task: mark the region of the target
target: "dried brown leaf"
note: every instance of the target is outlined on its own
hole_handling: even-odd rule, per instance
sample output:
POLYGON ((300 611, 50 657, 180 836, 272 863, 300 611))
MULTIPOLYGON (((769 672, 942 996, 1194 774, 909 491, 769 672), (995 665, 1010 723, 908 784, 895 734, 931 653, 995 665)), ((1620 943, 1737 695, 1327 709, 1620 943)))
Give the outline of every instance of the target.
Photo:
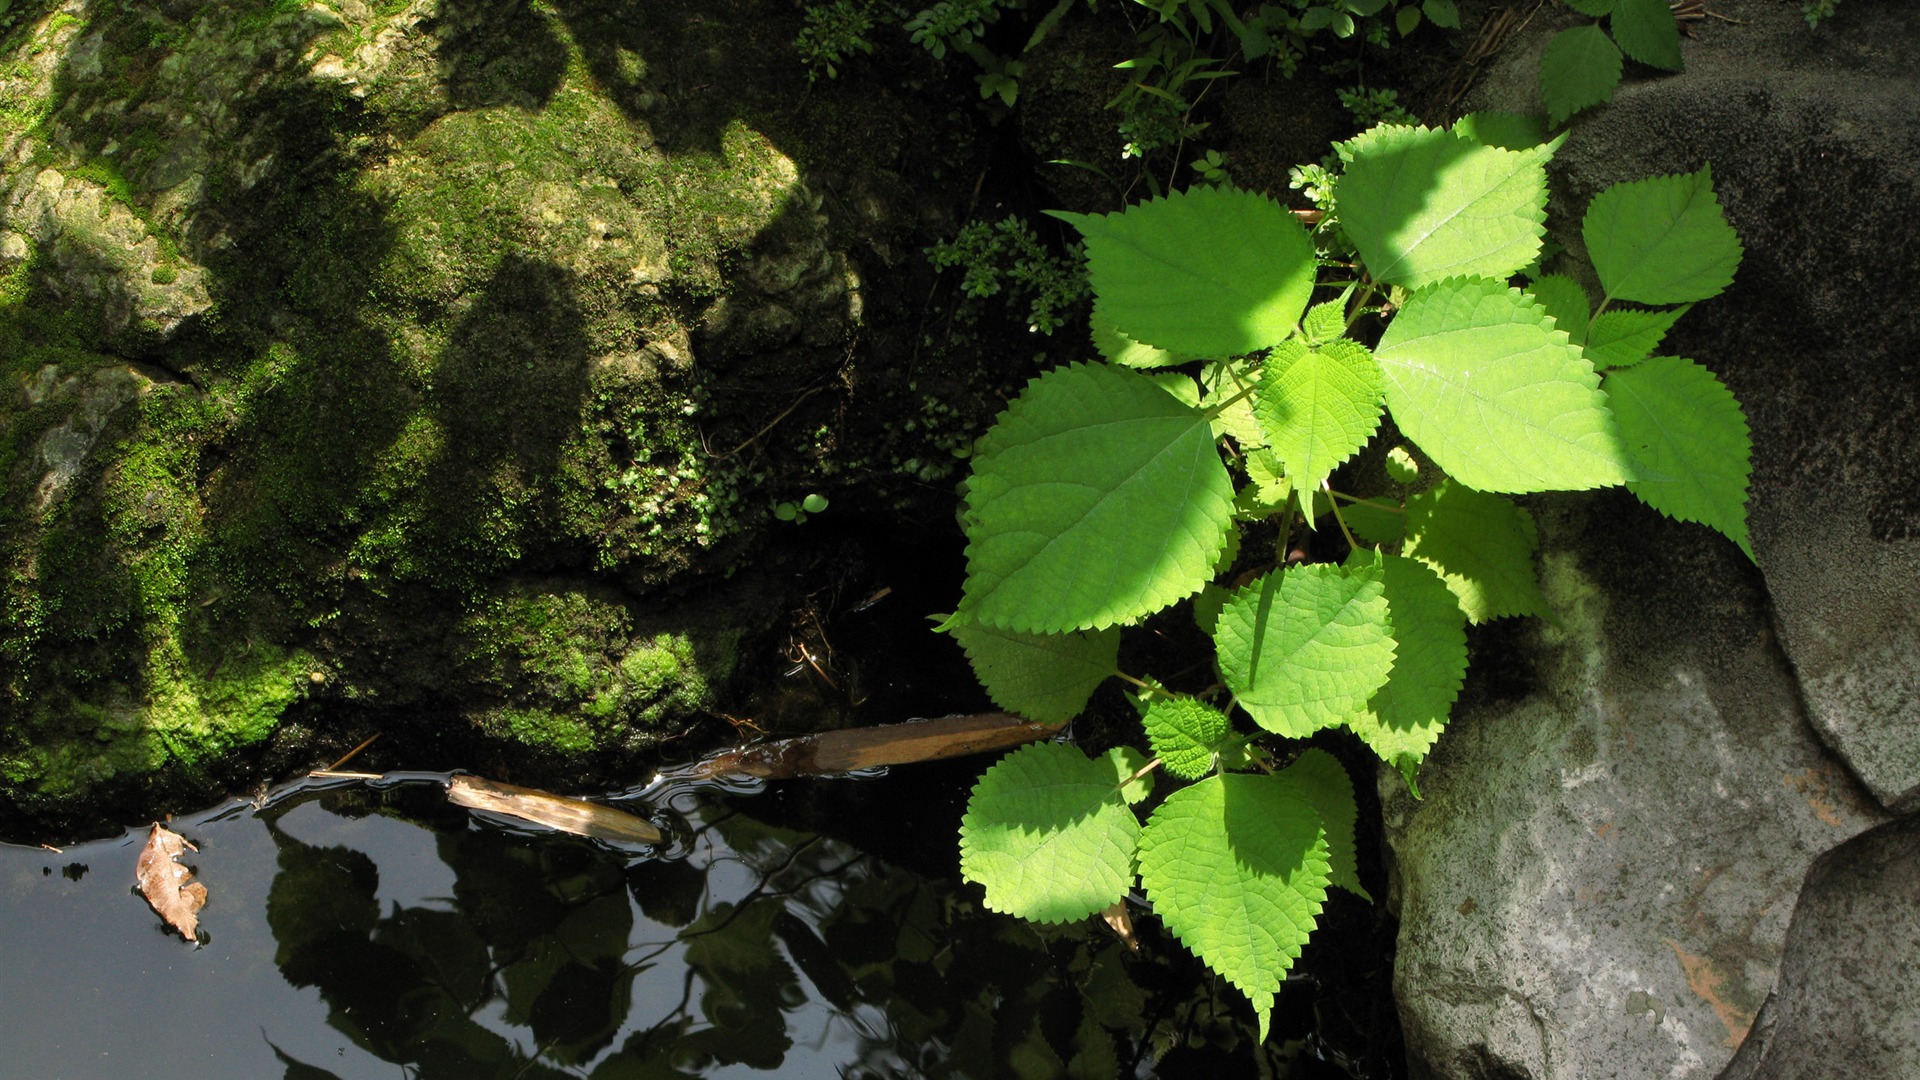
POLYGON ((197 941, 198 913, 207 902, 208 892, 204 884, 193 880, 193 871, 177 860, 187 851, 199 851, 192 843, 156 822, 152 826, 149 837, 136 862, 136 888, 167 924, 188 941, 197 941))
POLYGON ((763 744, 721 753, 702 763, 699 775, 742 774, 771 779, 841 773, 881 766, 913 763, 1008 748, 1054 734, 1064 725, 1038 723, 1013 714, 993 713, 955 716, 836 731, 763 744))
POLYGON ((1130 952, 1139 952, 1140 945, 1134 934, 1130 913, 1127 906, 1127 901, 1123 899, 1111 905, 1101 913, 1102 920, 1120 939, 1130 952))
POLYGON ((556 795, 543 791, 461 774, 448 781, 448 799, 455 804, 505 815, 575 835, 608 840, 652 844, 659 844, 664 838, 660 830, 647 821, 632 814, 585 800, 556 795))

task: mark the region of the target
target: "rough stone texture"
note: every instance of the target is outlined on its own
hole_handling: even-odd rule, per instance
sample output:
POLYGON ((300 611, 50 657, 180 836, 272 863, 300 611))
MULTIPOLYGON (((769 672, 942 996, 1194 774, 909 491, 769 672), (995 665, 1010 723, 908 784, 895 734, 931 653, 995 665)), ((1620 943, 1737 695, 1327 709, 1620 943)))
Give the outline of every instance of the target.
POLYGON ((1763 1009, 1751 1036, 1721 1076, 1721 1080, 1853 1080, 1910 1075, 1920 1061, 1920 996, 1915 993, 1915 964, 1920 955, 1920 817, 1910 816, 1869 831, 1822 856, 1809 871, 1787 935, 1778 989, 1763 1009))
MULTIPOLYGON (((1383 776, 1403 917, 1396 986, 1416 1073, 1452 1077, 1706 1077, 1725 1066, 1779 978, 1782 944, 1807 865, 1920 793, 1919 549, 1912 476, 1920 475, 1920 325, 1906 316, 1920 210, 1920 91, 1909 60, 1920 43, 1920 11, 1907 4, 1854 3, 1818 32, 1809 32, 1791 5, 1727 0, 1712 9, 1742 22, 1697 24, 1683 75, 1630 80, 1613 104, 1579 120, 1553 166, 1555 220, 1581 274, 1577 221, 1589 198, 1613 182, 1712 165, 1716 189, 1748 252, 1732 289, 1687 314, 1664 347, 1719 371, 1747 409, 1755 445, 1751 525, 1758 570, 1704 529, 1667 522, 1620 495, 1542 500, 1544 572, 1561 625, 1489 630, 1479 637, 1473 686, 1423 774, 1421 804, 1383 776)), ((1540 49, 1559 24, 1542 20, 1511 44, 1468 107, 1531 109, 1540 49)), ((1862 1009, 1898 1014, 1912 990, 1890 971, 1878 986, 1861 986, 1862 1009)), ((1841 895, 1805 900, 1806 918, 1870 902, 1841 895)), ((1781 983, 1781 1016, 1798 1006, 1781 983)))
POLYGON ((1773 984, 1796 889, 1814 857, 1884 817, 1807 730, 1788 666, 1771 636, 1756 575, 1733 546, 1712 535, 1683 534, 1628 499, 1614 495, 1550 499, 1542 512, 1543 584, 1558 621, 1517 625, 1479 636, 1467 693, 1421 774, 1422 801, 1414 801, 1396 772, 1383 771, 1381 785, 1388 835, 1396 860, 1401 927, 1395 982, 1409 1049, 1420 1075, 1485 1078, 1695 1077, 1712 1075, 1731 1055, 1773 984))
POLYGON ((0 54, 0 810, 54 815, 110 793, 198 798, 242 749, 358 709, 423 736, 445 731, 583 771, 685 724, 733 673, 741 640, 784 611, 793 579, 763 554, 777 500, 831 491, 838 514, 898 515, 948 474, 1006 372, 927 351, 916 386, 901 358, 917 355, 931 271, 910 259, 950 227, 970 191, 965 117, 867 79, 814 87, 789 47, 802 13, 743 0, 314 2, 69 0, 16 5, 0 54), (894 460, 936 464, 909 480, 894 460))

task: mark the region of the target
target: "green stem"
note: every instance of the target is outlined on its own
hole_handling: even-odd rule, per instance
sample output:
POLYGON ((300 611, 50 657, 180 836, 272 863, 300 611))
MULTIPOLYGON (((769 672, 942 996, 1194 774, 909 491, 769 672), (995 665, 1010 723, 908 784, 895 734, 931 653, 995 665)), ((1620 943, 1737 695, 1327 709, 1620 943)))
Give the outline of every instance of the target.
POLYGON ((1359 550, 1361 546, 1347 526, 1341 513, 1338 501, 1331 497, 1331 490, 1327 481, 1323 480, 1321 484, 1322 489, 1329 493, 1329 504, 1338 525, 1350 548, 1354 550, 1359 550))
POLYGON ((1379 292, 1378 285, 1370 280, 1363 279, 1360 283, 1364 290, 1350 303, 1346 328, 1349 332, 1366 311, 1369 303, 1379 292))
POLYGON ((1405 513, 1404 507, 1389 503, 1382 503, 1328 488, 1328 494, 1337 499, 1343 499, 1350 503, 1367 506, 1372 508, 1395 513, 1405 513))

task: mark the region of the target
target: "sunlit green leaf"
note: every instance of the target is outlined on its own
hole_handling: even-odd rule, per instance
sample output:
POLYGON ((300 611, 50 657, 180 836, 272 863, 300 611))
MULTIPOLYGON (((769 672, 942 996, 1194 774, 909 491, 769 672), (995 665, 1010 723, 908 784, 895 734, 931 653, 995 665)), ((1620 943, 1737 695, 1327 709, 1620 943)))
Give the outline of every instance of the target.
POLYGON ((1217 621, 1215 639, 1222 676, 1240 704, 1261 727, 1286 737, 1303 737, 1321 728, 1339 724, 1359 711, 1385 681, 1392 666, 1394 643, 1380 568, 1368 565, 1306 564, 1271 573, 1234 594, 1217 621))
POLYGON ((1364 347, 1351 339, 1339 338, 1315 349, 1295 340, 1276 347, 1266 361, 1254 414, 1302 501, 1303 513, 1311 509, 1307 501, 1334 469, 1365 444, 1377 428, 1380 420, 1382 383, 1379 367, 1364 347))
POLYGON ((1312 244, 1300 223, 1283 206, 1257 193, 1225 186, 1199 186, 1102 216, 1051 212, 1079 229, 1085 239, 1089 276, 1096 298, 1096 318, 1136 341, 1185 356, 1215 358, 1252 352, 1287 338, 1305 308, 1312 288, 1315 262, 1312 244))
POLYGON ((1571 278, 1561 274, 1547 274, 1530 283, 1526 291, 1555 321, 1555 328, 1566 332, 1573 343, 1580 344, 1584 341, 1591 316, 1588 298, 1584 289, 1571 278))
POLYGON ((1397 649, 1390 677, 1369 702, 1365 710, 1346 724, 1384 761, 1413 768, 1423 760, 1447 722, 1467 669, 1466 614, 1448 585, 1429 566, 1413 558, 1388 556, 1385 561, 1385 592, 1396 633, 1397 649))
POLYGON ((1618 368, 1638 363, 1652 354, 1676 320, 1689 309, 1690 305, 1677 308, 1653 311, 1639 309, 1617 308, 1604 312, 1593 320, 1584 349, 1585 354, 1598 368, 1618 368))
POLYGON ((1744 253, 1739 239, 1727 223, 1713 191, 1710 166, 1695 173, 1665 176, 1613 185, 1592 199, 1581 228, 1590 258, 1608 298, 1652 305, 1677 304, 1707 299, 1720 293, 1731 281, 1744 253))
POLYGON ((1187 362, 1187 358, 1133 340, 1098 316, 1091 320, 1092 340, 1097 350, 1110 361, 1125 367, 1147 369, 1173 366, 1187 362))
POLYGON ((1140 841, 1140 875, 1160 920, 1210 968, 1248 996, 1258 1017, 1260 1040, 1265 1040, 1273 1001, 1288 970, 1313 929, 1324 903, 1329 876, 1327 845, 1317 813, 1292 784, 1267 775, 1220 774, 1174 792, 1152 815, 1140 841))
POLYGON ((1379 281, 1414 288, 1463 273, 1502 278, 1522 270, 1536 259, 1544 232, 1546 193, 1545 163, 1559 142, 1519 152, 1483 145, 1447 130, 1381 125, 1340 146, 1347 165, 1337 190, 1337 208, 1343 227, 1356 246, 1369 272, 1379 281))
POLYGON ((1133 859, 1141 826, 1116 787, 1115 765, 1106 759, 1093 760, 1071 746, 1039 742, 1012 752, 986 771, 973 789, 959 834, 962 876, 984 887, 987 908, 1040 922, 1063 922, 1090 916, 1124 897, 1133 880, 1133 859))
POLYGON ((1351 780, 1343 766, 1324 750, 1308 748, 1290 765, 1278 774, 1280 778, 1295 784, 1303 796, 1312 804, 1320 818, 1328 847, 1330 883, 1368 900, 1372 899, 1359 881, 1354 832, 1358 814, 1351 780))
POLYGON ((1183 779, 1196 780, 1213 770, 1215 753, 1220 743, 1231 736, 1232 732, 1226 716, 1205 703, 1189 698, 1156 699, 1142 719, 1154 754, 1161 759, 1163 768, 1171 775, 1183 779))
POLYGON ((1481 490, 1507 492, 1584 489, 1623 483, 1630 475, 1593 368, 1539 305, 1519 291, 1483 277, 1442 281, 1411 294, 1374 351, 1384 376, 1386 402, 1400 430, 1453 477, 1481 490))
POLYGON ((1449 481, 1408 499, 1406 555, 1424 562, 1439 574, 1470 620, 1478 623, 1505 616, 1543 614, 1547 610, 1532 563, 1538 539, 1531 514, 1507 499, 1449 481))
POLYGON ((1027 633, 1098 629, 1139 618, 1198 591, 1210 576, 1231 520, 1233 491, 1205 413, 1180 403, 1142 374, 1104 365, 1074 365, 1049 372, 1030 383, 980 441, 967 491, 968 574, 960 614, 982 625, 1027 633))

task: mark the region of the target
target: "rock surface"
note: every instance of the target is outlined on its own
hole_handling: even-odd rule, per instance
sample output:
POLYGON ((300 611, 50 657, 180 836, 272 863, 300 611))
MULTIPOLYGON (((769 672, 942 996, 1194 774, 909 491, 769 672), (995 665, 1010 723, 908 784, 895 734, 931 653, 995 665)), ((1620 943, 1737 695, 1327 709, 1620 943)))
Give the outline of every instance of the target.
POLYGON ((1822 856, 1810 870, 1787 935, 1778 988, 1762 1010, 1751 1036, 1721 1076, 1721 1080, 1814 1080, 1910 1075, 1920 1058, 1920 999, 1915 994, 1914 961, 1920 954, 1920 817, 1910 816, 1869 831, 1822 856))
MULTIPOLYGON (((1788 5, 1726 0, 1685 45, 1685 74, 1629 80, 1613 103, 1577 120, 1553 167, 1554 215, 1579 267, 1578 213, 1610 183, 1712 164, 1715 188, 1747 251, 1733 288, 1683 317, 1663 348, 1713 367, 1744 402, 1755 446, 1750 520, 1757 570, 1726 543, 1617 497, 1541 500, 1544 575, 1560 624, 1484 630, 1468 692, 1422 777, 1424 802, 1414 803, 1396 776, 1382 777, 1403 918, 1396 987, 1416 1075, 1459 1077, 1711 1077, 1726 1065, 1777 984, 1780 1016, 1822 1009, 1782 976, 1783 943, 1807 867, 1828 850, 1912 804, 1920 781, 1920 618, 1920 536, 1911 480, 1920 464, 1920 326, 1902 314, 1917 243, 1905 224, 1920 212, 1920 112, 1909 56, 1920 41, 1920 13, 1910 5, 1861 3, 1812 32, 1788 5)), ((1543 21, 1509 44, 1469 107, 1533 109, 1539 51, 1559 24, 1543 21)), ((1899 1015, 1912 984, 1893 976, 1862 991, 1861 1010, 1899 1015)), ((1842 891, 1802 898, 1800 920, 1871 903, 1842 891)))
POLYGON ((918 348, 932 271, 907 259, 949 229, 974 179, 963 163, 972 112, 941 113, 870 78, 812 89, 790 46, 801 13, 730 0, 655 3, 239 2, 105 4, 70 0, 17 9, 0 65, 0 810, 56 816, 92 797, 201 797, 238 750, 280 735, 326 734, 353 713, 391 717, 422 738, 449 735, 579 764, 641 747, 713 705, 744 640, 791 606, 794 576, 763 557, 775 503, 857 480, 840 514, 898 515, 957 467, 951 453, 986 416, 1001 369, 928 362, 917 385, 899 362, 918 348))

